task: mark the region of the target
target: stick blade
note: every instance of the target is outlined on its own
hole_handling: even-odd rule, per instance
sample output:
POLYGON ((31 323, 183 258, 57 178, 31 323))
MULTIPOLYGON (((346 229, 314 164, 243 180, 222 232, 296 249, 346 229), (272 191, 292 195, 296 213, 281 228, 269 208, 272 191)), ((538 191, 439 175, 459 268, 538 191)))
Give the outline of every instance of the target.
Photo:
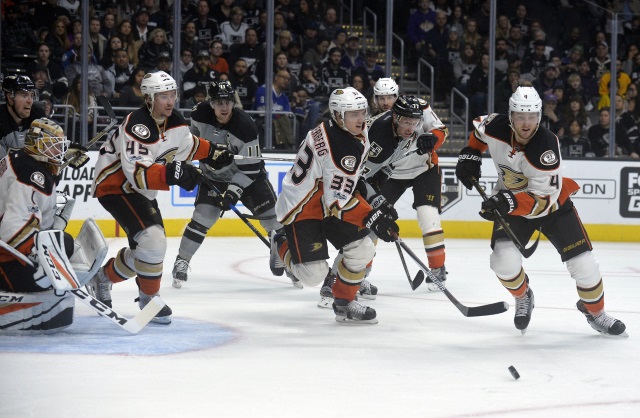
POLYGON ((135 317, 127 321, 127 322, 123 327, 125 330, 133 334, 136 334, 144 328, 162 309, 166 304, 159 296, 154 296, 149 302, 135 317))
POLYGON ((509 310, 509 305, 505 302, 497 302, 491 304, 467 308, 466 313, 462 312, 468 317, 486 316, 500 314, 505 312, 509 310))
POLYGON ((424 273, 421 269, 416 275, 413 281, 411 286, 414 291, 423 283, 425 276, 424 277, 424 273))

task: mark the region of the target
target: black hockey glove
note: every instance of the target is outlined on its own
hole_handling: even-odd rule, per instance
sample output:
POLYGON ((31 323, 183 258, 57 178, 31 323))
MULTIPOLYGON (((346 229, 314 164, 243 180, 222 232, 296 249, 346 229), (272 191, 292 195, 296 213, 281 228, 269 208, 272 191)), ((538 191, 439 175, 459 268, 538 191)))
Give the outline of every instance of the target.
POLYGON ((234 155, 230 153, 225 145, 212 143, 211 144, 209 155, 205 158, 200 161, 210 166, 215 170, 219 170, 231 164, 234 160, 234 155))
POLYGON ((65 154, 65 160, 69 162, 69 166, 75 169, 79 169, 88 163, 90 159, 88 155, 88 149, 79 143, 71 143, 68 148, 65 154))
POLYGON ((234 184, 229 184, 225 192, 221 195, 219 195, 216 203, 223 211, 230 210, 231 206, 235 206, 239 200, 243 192, 242 188, 234 184))
POLYGON ((392 242, 396 240, 397 235, 399 232, 399 228, 390 215, 379 209, 373 209, 364 219, 365 226, 371 230, 381 239, 386 242, 392 242))
POLYGON ((494 212, 497 212, 503 215, 510 213, 517 208, 518 204, 514 194, 509 190, 503 189, 482 203, 481 208, 480 216, 491 221, 495 220, 495 216, 494 212))
POLYGON ((372 176, 367 178, 367 180, 372 187, 373 187, 375 191, 379 193, 393 172, 393 166, 384 166, 372 176))
POLYGON ((193 166, 186 161, 174 161, 166 165, 166 181, 167 185, 176 185, 188 191, 193 190, 200 182, 202 178, 202 172, 197 168, 193 166))
POLYGON ((423 155, 432 152, 438 140, 437 136, 431 132, 427 132, 422 134, 418 137, 416 142, 417 150, 417 155, 423 155))
POLYGON ((473 186, 470 179, 472 177, 479 181, 481 174, 481 169, 482 159, 480 151, 476 149, 467 146, 460 151, 458 162, 456 166, 456 175, 457 177, 467 189, 471 190, 473 186))
POLYGON ((373 209, 380 209, 386 214, 390 215, 393 221, 398 220, 398 214, 393 205, 388 202, 385 197, 381 194, 376 194, 371 199, 370 203, 373 209))
POLYGON ((368 190, 365 178, 361 176, 358 180, 356 184, 356 192, 358 192, 366 201, 368 194, 368 190))

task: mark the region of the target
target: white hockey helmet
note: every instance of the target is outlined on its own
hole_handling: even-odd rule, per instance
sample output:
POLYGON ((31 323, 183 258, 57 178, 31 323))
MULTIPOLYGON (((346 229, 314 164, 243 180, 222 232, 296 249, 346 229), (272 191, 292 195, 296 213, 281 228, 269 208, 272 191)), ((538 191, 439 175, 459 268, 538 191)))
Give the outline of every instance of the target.
POLYGON ((337 89, 332 92, 329 99, 329 107, 332 117, 339 127, 344 129, 344 115, 346 111, 363 110, 369 111, 368 102, 364 95, 352 87, 347 87, 343 89, 337 89), (341 122, 337 118, 338 114, 340 116, 341 122))
POLYGON ((56 166, 61 166, 64 162, 65 157, 69 144, 67 137, 64 133, 63 129, 55 122, 46 118, 40 118, 32 121, 29 129, 25 135, 24 146, 24 151, 35 159, 42 162, 56 166))
POLYGON ((148 106, 150 110, 153 106, 154 97, 157 93, 175 90, 177 94, 177 84, 174 78, 162 70, 157 72, 145 74, 141 83, 141 91, 145 97, 149 99, 148 106))
POLYGON ((396 82, 391 78, 381 78, 374 84, 374 96, 379 96, 392 95, 398 98, 399 92, 399 88, 396 82))
POLYGON ((542 107, 542 102, 535 88, 531 87, 520 87, 517 87, 516 91, 512 94, 509 100, 509 119, 511 126, 513 126, 512 119, 512 112, 529 113, 538 113, 538 125, 541 117, 542 107))

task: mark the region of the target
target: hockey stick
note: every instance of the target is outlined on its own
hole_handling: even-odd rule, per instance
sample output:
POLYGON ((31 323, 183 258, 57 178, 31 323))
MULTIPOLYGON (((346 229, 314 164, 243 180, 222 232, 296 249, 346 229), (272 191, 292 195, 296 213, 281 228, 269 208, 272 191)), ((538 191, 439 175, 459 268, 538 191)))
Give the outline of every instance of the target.
POLYGON ((247 156, 234 154, 233 156, 234 160, 254 160, 273 161, 294 162, 296 158, 286 158, 270 157, 266 157, 262 156, 262 157, 247 156))
MULTIPOLYGON (((526 258, 529 258, 535 251, 538 245, 541 233, 540 228, 538 231, 538 236, 536 240, 532 246, 528 249, 523 245, 520 242, 501 214, 495 209, 493 212, 497 221, 522 255, 526 258)), ((470 177, 470 180, 474 187, 482 197, 484 201, 488 201, 489 199, 485 191, 474 177, 470 177)))
MULTIPOLYGON (((109 307, 92 296, 80 288, 69 290, 74 296, 98 314, 108 319, 123 329, 132 334, 136 334, 146 326, 166 304, 157 296, 153 297, 149 303, 135 316, 131 319, 122 316, 109 307)), ((34 268, 33 262, 23 254, 4 242, 0 240, 0 246, 15 257, 34 268)))
MULTIPOLYGON (((104 109, 107 114, 110 118, 110 123, 103 130, 99 132, 92 138, 87 142, 86 148, 88 149, 110 131, 118 122, 117 117, 115 113, 112 108, 110 103, 106 97, 99 95, 96 99, 99 103, 104 109)), ((60 166, 60 171, 68 166, 72 162, 79 158, 82 154, 79 150, 70 158, 65 163, 60 166)))
POLYGON ((439 279, 432 273, 403 241, 398 237, 396 241, 418 265, 427 277, 439 288, 464 316, 469 317, 485 316, 498 314, 508 311, 509 305, 505 302, 498 302, 490 304, 473 307, 469 307, 462 304, 453 296, 439 279))
MULTIPOLYGON (((269 248, 271 248, 269 241, 260 233, 234 205, 230 205, 230 209, 248 226, 255 235, 259 237, 262 242, 269 248)), ((210 179, 203 175, 202 174, 201 178, 204 183, 214 192, 219 195, 223 195, 220 191, 210 179)))
POLYGON ((412 280, 403 254, 402 249, 398 241, 394 241, 403 266, 408 280, 412 289, 413 290, 417 289, 422 283, 424 279, 424 274, 421 269, 413 280, 412 280))

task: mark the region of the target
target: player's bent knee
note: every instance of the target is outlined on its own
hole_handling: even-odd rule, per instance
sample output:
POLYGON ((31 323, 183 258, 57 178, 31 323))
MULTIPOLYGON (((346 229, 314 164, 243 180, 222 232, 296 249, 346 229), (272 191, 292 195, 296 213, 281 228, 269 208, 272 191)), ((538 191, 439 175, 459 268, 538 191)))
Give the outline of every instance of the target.
POLYGON ((356 272, 364 270, 368 264, 373 258, 375 254, 375 249, 376 247, 373 241, 368 236, 353 242, 343 247, 343 253, 344 257, 342 261, 345 266, 349 271, 356 272))
POLYGON ((520 271, 522 267, 522 257, 520 253, 513 243, 509 240, 500 240, 495 243, 493 252, 490 256, 490 267, 498 277, 502 277, 503 278, 516 276, 520 271))
POLYGON ((567 268, 571 276, 581 288, 589 288, 598 284, 601 279, 601 276, 599 268, 599 264, 595 257, 591 251, 587 251, 570 259, 566 263, 567 268))
POLYGON ((328 263, 323 260, 315 261, 296 264, 292 265, 292 273, 305 285, 311 287, 321 284, 326 276, 329 269, 328 263))
POLYGON ((167 242, 163 228, 159 225, 152 225, 152 226, 141 231, 135 238, 138 245, 134 251, 136 259, 144 262, 153 264, 162 263, 165 257, 167 246, 167 242))
POLYGON ((219 218, 221 212, 220 208, 212 205, 206 204, 198 204, 195 208, 194 212, 192 216, 192 220, 203 226, 208 230, 212 227, 219 218))
POLYGON ((441 224, 441 220, 438 208, 431 206, 424 205, 416 207, 417 217, 420 229, 423 235, 433 231, 440 230, 442 229, 441 224))

